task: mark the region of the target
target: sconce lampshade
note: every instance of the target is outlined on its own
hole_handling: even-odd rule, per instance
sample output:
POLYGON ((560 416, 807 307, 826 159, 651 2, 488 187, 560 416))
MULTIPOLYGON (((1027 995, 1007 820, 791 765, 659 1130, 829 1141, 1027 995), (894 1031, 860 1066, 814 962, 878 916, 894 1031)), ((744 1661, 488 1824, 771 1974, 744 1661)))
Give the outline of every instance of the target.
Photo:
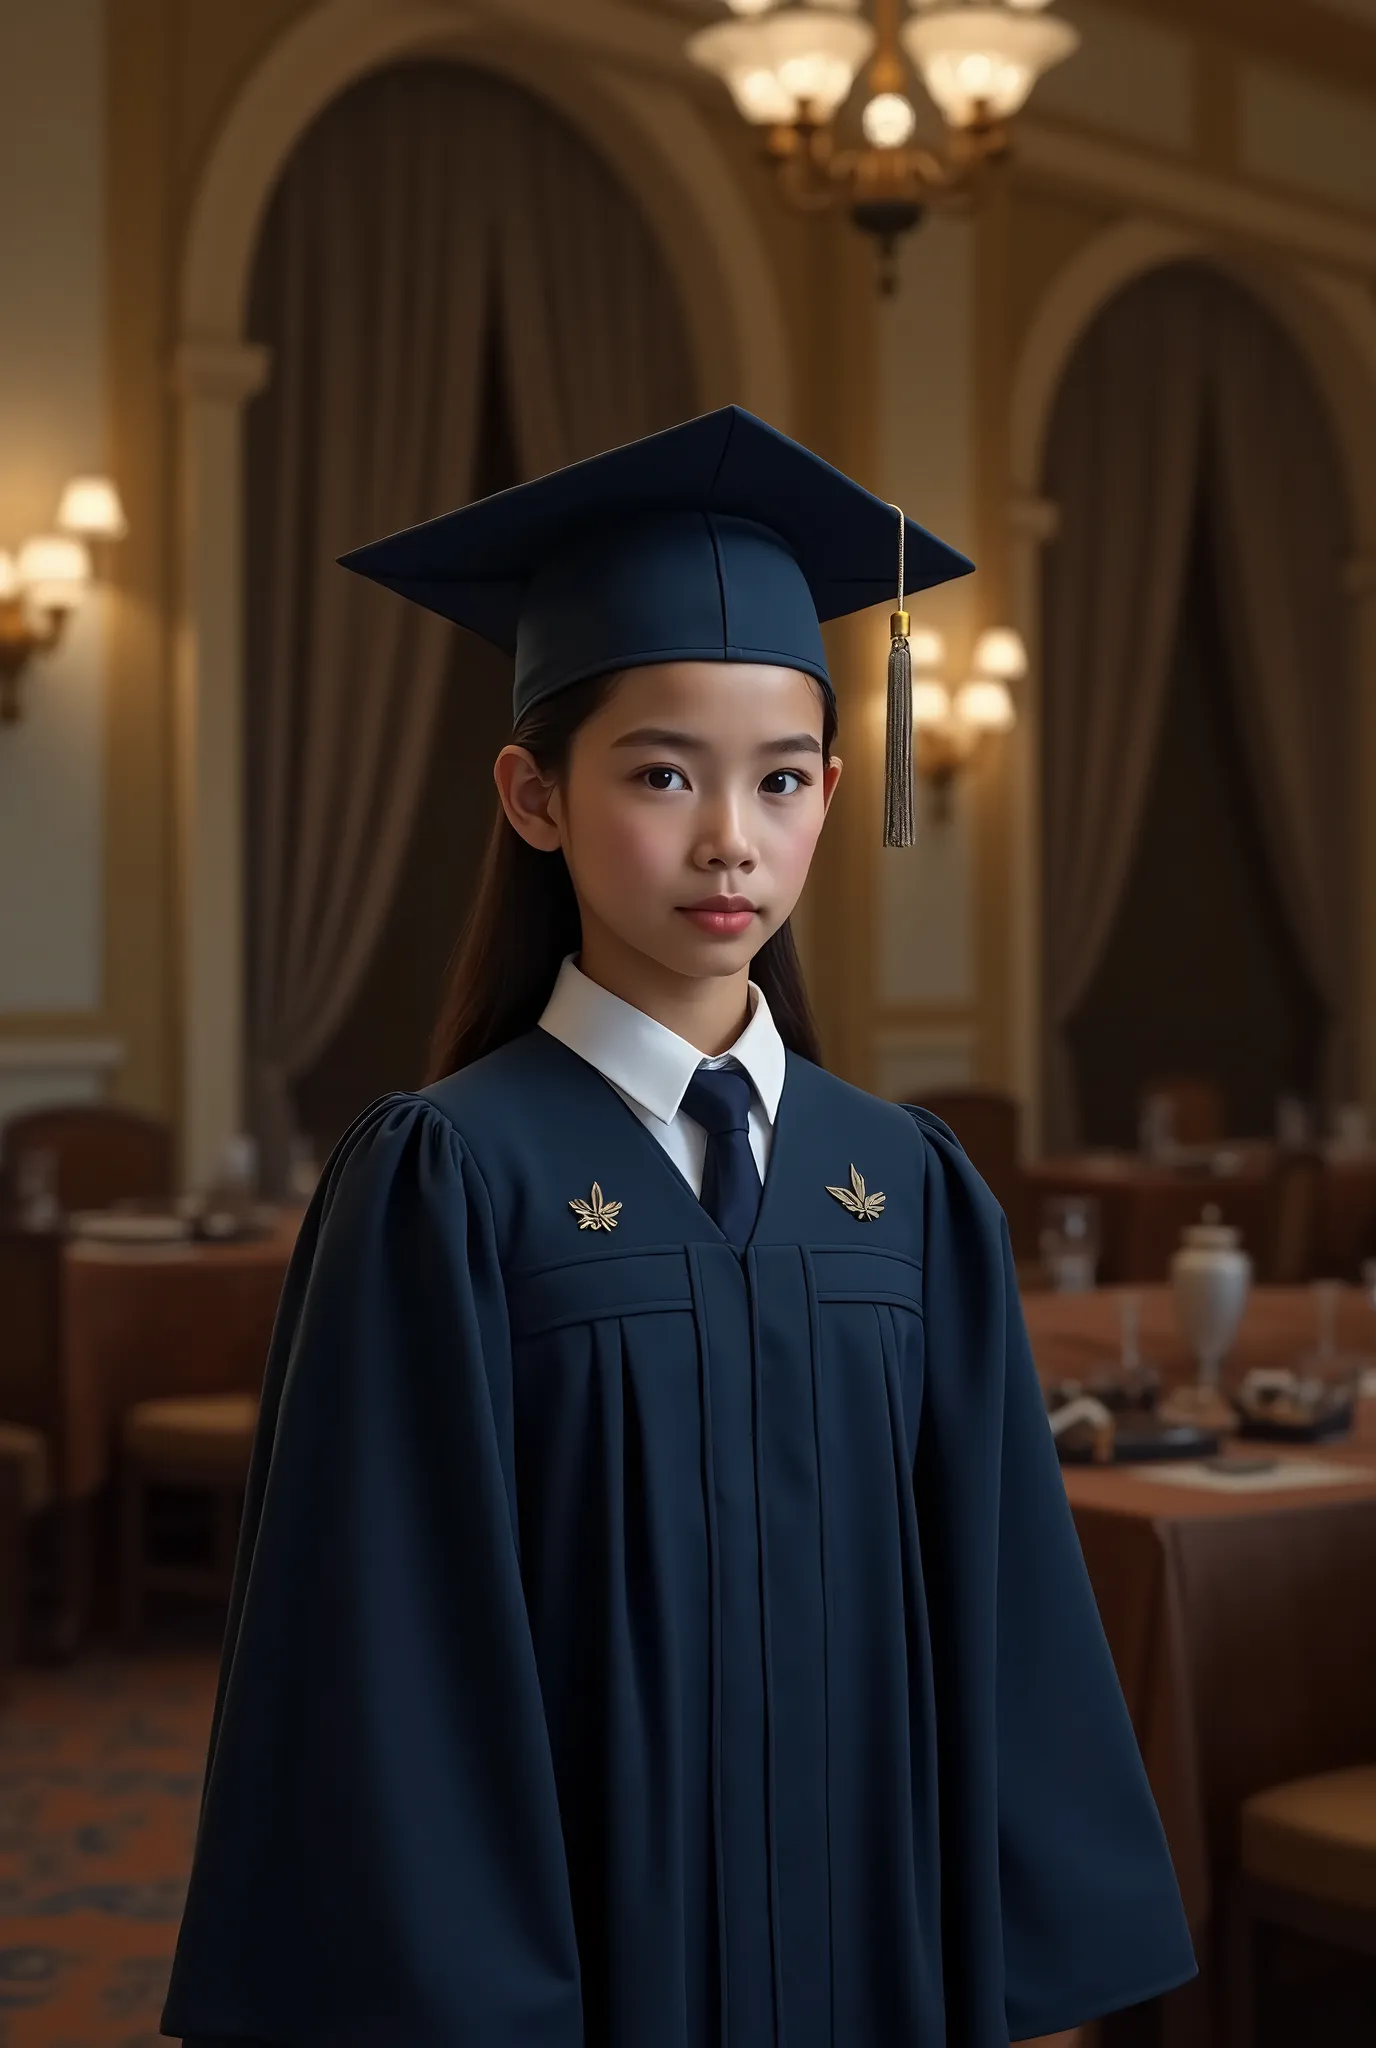
POLYGON ((98 476, 79 476, 69 480, 62 493, 57 515, 57 525, 63 532, 87 538, 117 540, 127 536, 128 526, 116 486, 109 478, 98 476))
POLYGON ((912 720, 916 728, 944 726, 950 719, 952 710, 950 694, 945 684, 935 677, 919 676, 914 679, 912 690, 912 720))
POLYGON ((983 678, 995 678, 1011 683, 1023 680, 1027 674, 1028 660, 1025 646, 1019 633, 1012 628, 996 627, 983 631, 976 642, 971 664, 976 675, 983 678))
POLYGON ((964 683, 955 695, 955 711, 957 718, 970 727, 982 732, 1000 732, 1010 730, 1016 722, 1016 710, 1006 682, 999 678, 977 677, 964 683))
POLYGON ((938 629, 914 622, 909 635, 910 660, 914 675, 931 676, 937 675, 944 668, 946 660, 946 644, 944 636, 938 629))
POLYGON ((80 603, 91 573, 90 559, 86 546, 78 538, 62 535, 33 536, 22 545, 17 562, 17 577, 26 598, 37 610, 66 612, 75 609, 80 603))

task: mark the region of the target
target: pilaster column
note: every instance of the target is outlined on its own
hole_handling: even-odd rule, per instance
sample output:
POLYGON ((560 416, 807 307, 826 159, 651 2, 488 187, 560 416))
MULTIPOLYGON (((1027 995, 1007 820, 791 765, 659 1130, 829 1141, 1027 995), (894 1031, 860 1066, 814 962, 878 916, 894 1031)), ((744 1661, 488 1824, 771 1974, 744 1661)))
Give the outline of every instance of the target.
POLYGON ((181 1174, 184 1186, 199 1185, 213 1171, 225 1140, 242 1126, 244 1010, 243 961, 243 562, 243 407, 269 380, 270 351, 238 340, 184 339, 174 357, 173 384, 179 402, 176 633, 174 664, 174 763, 180 1015, 181 1174))

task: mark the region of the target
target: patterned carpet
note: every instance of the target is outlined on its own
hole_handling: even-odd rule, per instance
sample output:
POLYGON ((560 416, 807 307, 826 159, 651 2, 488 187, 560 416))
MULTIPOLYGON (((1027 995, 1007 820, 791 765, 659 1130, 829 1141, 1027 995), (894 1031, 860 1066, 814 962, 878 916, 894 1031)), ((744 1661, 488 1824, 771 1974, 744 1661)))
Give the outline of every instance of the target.
MULTIPOLYGON (((125 1657, 97 1643, 63 1670, 23 1666, 0 1713, 0 2048, 171 2048, 158 2029, 189 1867, 218 1665, 218 1626, 209 1617, 160 1634, 147 1653, 125 1657)), ((1272 1939, 1263 1953, 1258 2048, 1371 2048, 1376 2039, 1376 1960, 1346 1956, 1294 1938, 1272 1939)), ((1156 2048, 1156 2031, 1144 2007, 1086 2033, 1107 2048, 1156 2048)))
POLYGON ((129 1658, 95 1646, 65 1669, 20 1668, 10 1700, 0 1710, 0 2048, 170 2048, 157 2031, 191 1856, 218 1661, 214 1637, 129 1658))

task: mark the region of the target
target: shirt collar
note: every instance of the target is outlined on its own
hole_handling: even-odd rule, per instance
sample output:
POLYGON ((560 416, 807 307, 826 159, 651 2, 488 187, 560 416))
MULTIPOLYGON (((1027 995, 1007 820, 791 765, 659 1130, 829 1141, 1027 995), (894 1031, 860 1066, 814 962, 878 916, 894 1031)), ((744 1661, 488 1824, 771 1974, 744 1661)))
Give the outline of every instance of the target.
MULTIPOLYGON (((684 1093, 705 1055, 670 1029, 585 976, 570 955, 564 959, 548 1002, 539 1020, 540 1027, 565 1044, 659 1121, 670 1122, 679 1110, 684 1093)), ((711 1064, 730 1058, 739 1063, 751 1081, 772 1128, 785 1080, 786 1052, 761 988, 750 982, 752 1013, 737 1042, 711 1064)))

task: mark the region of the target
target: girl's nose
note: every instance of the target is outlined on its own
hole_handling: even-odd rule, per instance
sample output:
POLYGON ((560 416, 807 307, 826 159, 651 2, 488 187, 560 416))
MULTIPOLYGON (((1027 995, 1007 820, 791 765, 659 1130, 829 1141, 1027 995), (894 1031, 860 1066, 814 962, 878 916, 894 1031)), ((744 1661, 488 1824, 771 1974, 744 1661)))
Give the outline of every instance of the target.
POLYGON ((748 870, 754 866, 757 857, 755 848, 736 806, 725 802, 715 810, 703 833, 698 850, 698 863, 710 867, 748 870))

